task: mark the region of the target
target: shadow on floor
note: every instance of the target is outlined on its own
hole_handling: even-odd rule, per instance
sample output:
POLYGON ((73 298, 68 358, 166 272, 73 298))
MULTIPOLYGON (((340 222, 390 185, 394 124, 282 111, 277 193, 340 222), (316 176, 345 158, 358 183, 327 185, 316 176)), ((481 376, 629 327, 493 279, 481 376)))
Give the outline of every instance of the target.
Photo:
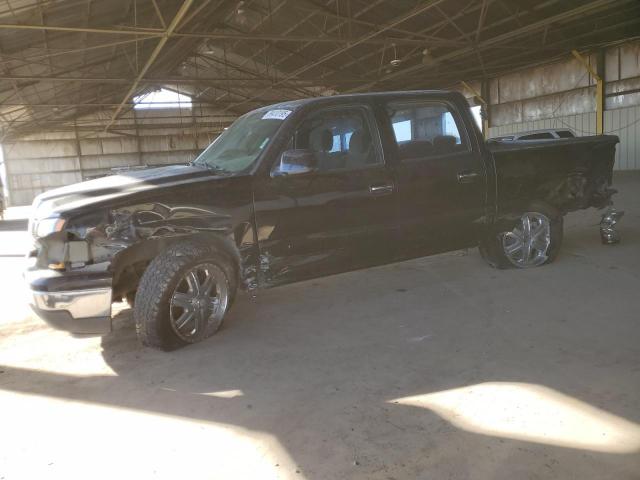
POLYGON ((630 233, 618 247, 601 247, 597 230, 599 215, 589 211, 567 228, 563 253, 556 264, 525 271, 497 271, 488 269, 475 252, 464 256, 450 254, 326 278, 261 292, 257 300, 239 298, 221 332, 206 342, 167 354, 139 347, 130 311, 120 312, 114 322, 114 332, 101 340, 102 356, 116 375, 83 377, 0 365, 0 388, 9 391, 66 399, 215 423, 273 435, 296 462, 305 478, 364 478, 368 479, 441 478, 519 479, 524 478, 637 479, 640 468, 638 449, 640 358, 637 292, 639 261, 637 218, 629 201, 622 225, 630 233))
MULTIPOLYGON (((601 332, 597 347, 572 334, 582 323, 580 316, 562 313, 540 317, 535 296, 527 295, 523 284, 535 289, 544 280, 534 273, 526 281, 492 276, 485 270, 483 276, 503 283, 486 285, 487 291, 498 288, 512 299, 501 306, 479 285, 480 297, 469 295, 479 260, 476 256, 438 260, 425 264, 411 262, 265 291, 258 299, 240 298, 222 331, 206 342, 168 354, 139 347, 130 311, 120 312, 114 322, 114 333, 102 340, 103 356, 117 376, 82 377, 2 366, 1 389, 43 395, 230 425, 275 436, 295 461, 306 478, 415 478, 421 470, 464 479, 481 470, 489 478, 523 478, 524 472, 537 472, 541 477, 612 478, 633 478, 640 465, 638 460, 640 412, 633 407, 633 400, 608 391, 612 365, 628 363, 632 349, 614 333, 601 332), (596 425, 586 431, 570 428, 554 433, 554 424, 596 425), (595 355, 610 342, 619 349, 608 356, 595 355), (524 298, 532 301, 517 315, 511 314, 524 298), (499 407, 497 414, 486 413, 491 404, 499 407), (540 421, 549 424, 536 434, 540 421), (604 432, 612 441, 598 438, 604 432)), ((633 382, 638 373, 618 369, 622 382, 633 382)), ((625 338, 638 330, 632 325, 625 338)), ((570 298, 578 292, 565 291, 570 298)))

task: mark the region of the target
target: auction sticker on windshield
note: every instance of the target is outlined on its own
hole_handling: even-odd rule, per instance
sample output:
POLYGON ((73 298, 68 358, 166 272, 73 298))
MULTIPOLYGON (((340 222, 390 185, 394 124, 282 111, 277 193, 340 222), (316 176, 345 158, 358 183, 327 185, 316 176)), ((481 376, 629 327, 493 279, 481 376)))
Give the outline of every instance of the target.
POLYGON ((275 119, 282 120, 286 119, 291 112, 291 110, 281 109, 277 109, 275 110, 271 110, 264 114, 262 118, 263 119, 275 119))

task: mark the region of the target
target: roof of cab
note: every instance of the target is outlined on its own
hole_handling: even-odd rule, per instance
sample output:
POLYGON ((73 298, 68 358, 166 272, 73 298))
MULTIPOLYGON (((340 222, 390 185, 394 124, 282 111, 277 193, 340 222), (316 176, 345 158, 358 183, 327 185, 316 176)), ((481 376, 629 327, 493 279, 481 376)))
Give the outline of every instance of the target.
POLYGON ((312 104, 331 103, 335 103, 340 100, 348 101, 355 99, 381 98, 390 97, 413 97, 423 95, 437 95, 441 96, 450 95, 462 95, 457 92, 448 90, 412 90, 410 91, 392 91, 364 93, 347 94, 328 96, 313 97, 283 102, 259 108, 261 109, 284 108, 295 109, 312 104))

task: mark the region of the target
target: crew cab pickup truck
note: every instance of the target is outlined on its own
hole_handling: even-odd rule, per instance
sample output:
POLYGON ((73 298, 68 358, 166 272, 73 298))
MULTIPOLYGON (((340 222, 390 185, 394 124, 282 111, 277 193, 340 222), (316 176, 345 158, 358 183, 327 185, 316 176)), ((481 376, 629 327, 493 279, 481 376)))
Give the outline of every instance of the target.
POLYGON ((257 109, 239 118, 190 164, 128 171, 46 192, 35 198, 30 226, 34 240, 25 277, 32 291, 34 311, 52 326, 78 334, 103 334, 110 331, 112 302, 127 299, 132 305, 139 340, 145 345, 169 350, 207 338, 218 329, 240 288, 251 291, 330 274, 475 246, 491 265, 498 268, 539 266, 554 261, 562 242, 563 215, 578 209, 608 207, 614 190, 610 188, 617 136, 582 137, 540 141, 485 143, 461 94, 443 91, 412 91, 324 97, 293 101, 257 109))

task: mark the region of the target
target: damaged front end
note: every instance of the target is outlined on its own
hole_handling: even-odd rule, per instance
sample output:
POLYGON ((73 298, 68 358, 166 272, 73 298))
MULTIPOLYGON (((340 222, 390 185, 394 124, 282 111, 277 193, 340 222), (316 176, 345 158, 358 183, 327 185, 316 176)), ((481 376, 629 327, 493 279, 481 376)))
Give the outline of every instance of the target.
POLYGON ((193 189, 189 192, 173 192, 120 205, 96 205, 92 208, 44 215, 44 219, 38 219, 38 209, 34 207, 34 216, 30 228, 34 244, 30 251, 25 278, 32 293, 32 307, 37 314, 53 327, 79 334, 105 334, 111 330, 111 303, 124 299, 133 300, 140 280, 150 262, 163 250, 180 241, 200 241, 222 248, 237 262, 240 284, 248 289, 255 288, 257 282, 255 269, 249 270, 257 262, 254 233, 251 221, 250 191, 243 189, 235 196, 227 195, 216 202, 218 206, 207 205, 211 200, 211 188, 193 189))
POLYGON ((30 232, 33 238, 33 244, 27 255, 27 269, 24 276, 31 291, 31 306, 35 313, 52 327, 78 334, 105 334, 111 330, 112 280, 107 264, 93 261, 91 245, 86 239, 79 238, 69 232, 69 220, 63 217, 48 217, 43 219, 33 219, 30 223, 30 232))

